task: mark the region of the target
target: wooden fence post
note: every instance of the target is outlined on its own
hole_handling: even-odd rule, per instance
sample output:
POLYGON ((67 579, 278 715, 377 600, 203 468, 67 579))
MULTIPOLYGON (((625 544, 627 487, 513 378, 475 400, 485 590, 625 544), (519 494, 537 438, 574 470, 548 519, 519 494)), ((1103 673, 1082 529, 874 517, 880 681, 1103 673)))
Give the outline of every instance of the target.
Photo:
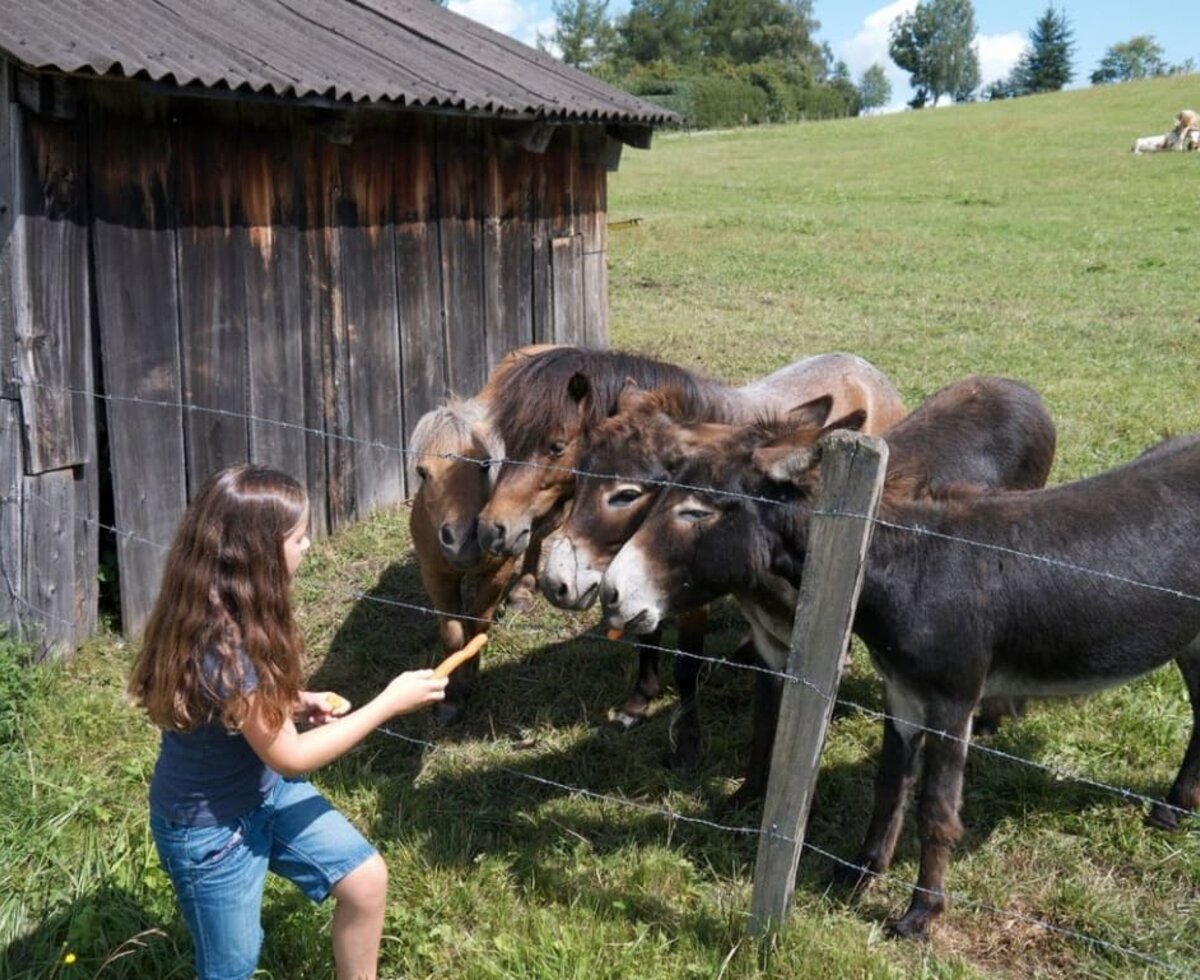
POLYGON ((822 481, 810 525, 809 540, 791 639, 786 673, 805 682, 785 681, 764 809, 751 904, 750 931, 761 936, 782 926, 789 909, 819 762, 838 686, 862 580, 864 560, 882 490, 888 450, 881 439, 839 432, 825 440, 821 461, 822 481))

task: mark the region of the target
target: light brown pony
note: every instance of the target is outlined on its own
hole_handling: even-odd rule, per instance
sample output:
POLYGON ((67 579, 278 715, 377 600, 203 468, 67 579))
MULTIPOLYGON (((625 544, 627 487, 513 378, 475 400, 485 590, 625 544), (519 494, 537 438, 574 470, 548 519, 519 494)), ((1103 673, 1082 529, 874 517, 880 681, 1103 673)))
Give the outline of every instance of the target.
MULTIPOLYGON (((479 513, 486 503, 505 447, 490 422, 489 409, 496 385, 519 360, 548 349, 552 345, 531 345, 507 353, 474 399, 452 399, 421 417, 409 442, 420 484, 412 504, 410 531, 424 589, 438 613, 440 639, 443 655, 460 650, 472 636, 486 632, 495 612, 507 595, 512 605, 526 605, 533 597, 541 540, 515 555, 499 556, 485 553, 479 548, 476 531, 479 513), (469 600, 465 593, 471 583, 475 588, 469 600)), ((434 711, 443 724, 455 720, 461 712, 469 680, 478 669, 478 657, 453 674, 445 699, 434 711)))

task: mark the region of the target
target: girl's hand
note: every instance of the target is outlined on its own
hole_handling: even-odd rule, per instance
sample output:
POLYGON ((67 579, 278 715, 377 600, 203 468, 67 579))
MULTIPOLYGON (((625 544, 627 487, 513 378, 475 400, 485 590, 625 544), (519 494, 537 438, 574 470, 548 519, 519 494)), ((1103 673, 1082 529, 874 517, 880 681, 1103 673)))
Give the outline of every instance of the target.
POLYGON ((351 703, 339 694, 331 691, 320 692, 300 691, 299 696, 301 714, 310 725, 317 726, 327 724, 335 718, 345 714, 351 709, 351 703))
POLYGON ((435 677, 431 669, 425 669, 405 672, 395 677, 387 686, 381 696, 387 703, 393 714, 404 714, 436 702, 444 700, 448 679, 435 677))

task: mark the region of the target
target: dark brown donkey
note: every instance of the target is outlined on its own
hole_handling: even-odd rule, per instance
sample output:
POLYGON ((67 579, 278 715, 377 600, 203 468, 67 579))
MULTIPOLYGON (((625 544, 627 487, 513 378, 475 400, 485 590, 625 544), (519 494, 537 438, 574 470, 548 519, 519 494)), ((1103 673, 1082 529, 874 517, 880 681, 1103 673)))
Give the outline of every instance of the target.
MULTIPOLYGON (((647 391, 628 381, 618 397, 614 414, 583 434, 578 469, 589 476, 577 480, 571 512, 563 526, 546 541, 547 555, 539 580, 543 591, 553 603, 567 609, 585 609, 594 603, 607 564, 639 525, 660 488, 693 445, 704 442, 713 426, 682 413, 669 391, 647 391)), ((865 412, 867 432, 878 433, 902 418, 902 407, 890 383, 882 384, 879 373, 844 355, 819 355, 795 362, 772 376, 778 383, 758 385, 763 397, 756 401, 760 412, 777 412, 798 406, 822 394, 830 395, 837 415, 859 410, 865 412)), ((673 730, 676 736, 671 765, 681 770, 693 767, 699 755, 700 725, 697 691, 700 659, 681 655, 674 664, 680 702, 673 730)), ((637 684, 615 716, 626 727, 643 717, 651 700, 660 693, 656 661, 652 656, 642 656, 637 684)), ((700 652, 704 619, 680 623, 680 647, 685 653, 700 652)), ((657 645, 657 631, 647 643, 657 645)))
MULTIPOLYGON (((625 353, 563 346, 520 361, 497 384, 492 401, 493 423, 506 448, 506 458, 479 523, 479 538, 485 549, 500 555, 519 553, 533 536, 547 534, 557 527, 577 488, 576 474, 585 437, 617 410, 619 397, 627 382, 656 393, 678 418, 727 422, 746 422, 765 411, 782 411, 819 392, 835 393, 839 405, 867 410, 872 424, 881 430, 905 414, 899 394, 885 375, 864 359, 846 353, 825 354, 798 360, 743 386, 733 387, 670 363, 625 353)), ((638 685, 616 714, 631 720, 645 710, 645 699, 658 691, 657 657, 652 636, 639 651, 638 685)), ((706 619, 704 609, 692 609, 681 615, 679 645, 687 653, 701 653, 706 619)), ((674 664, 682 700, 694 704, 697 664, 693 658, 678 657, 674 664)))
MULTIPOLYGON (((1130 463, 1082 481, 1047 489, 988 493, 958 487, 943 497, 916 502, 886 490, 865 565, 864 582, 853 625, 885 680, 887 713, 871 823, 856 862, 869 876, 889 868, 922 743, 925 755, 917 812, 921 852, 918 885, 906 914, 891 927, 897 935, 921 936, 944 906, 943 883, 952 847, 961 834, 959 806, 972 711, 984 694, 1043 696, 1085 693, 1133 679, 1174 659, 1183 674, 1193 706, 1194 729, 1179 773, 1165 802, 1151 808, 1151 824, 1177 827, 1180 813, 1200 805, 1200 567, 1193 546, 1200 533, 1200 437, 1161 446, 1130 463)), ((767 431, 690 462, 679 474, 680 482, 713 490, 672 489, 661 496, 639 530, 610 566, 601 591, 614 623, 659 615, 730 591, 760 611, 776 667, 782 666, 779 622, 788 622, 803 564, 811 509, 819 478, 820 442, 776 452, 767 431)))

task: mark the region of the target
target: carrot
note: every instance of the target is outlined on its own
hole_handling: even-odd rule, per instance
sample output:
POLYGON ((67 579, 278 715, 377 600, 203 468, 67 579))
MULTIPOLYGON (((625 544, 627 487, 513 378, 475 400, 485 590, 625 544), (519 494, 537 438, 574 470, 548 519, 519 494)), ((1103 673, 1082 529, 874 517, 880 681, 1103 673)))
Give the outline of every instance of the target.
POLYGON ((607 631, 606 635, 607 639, 615 641, 622 638, 624 631, 622 628, 612 628, 607 631))
POLYGON ((444 659, 433 671, 433 677, 447 677, 458 667, 476 655, 486 643, 488 638, 487 634, 479 634, 467 643, 463 648, 444 659))

